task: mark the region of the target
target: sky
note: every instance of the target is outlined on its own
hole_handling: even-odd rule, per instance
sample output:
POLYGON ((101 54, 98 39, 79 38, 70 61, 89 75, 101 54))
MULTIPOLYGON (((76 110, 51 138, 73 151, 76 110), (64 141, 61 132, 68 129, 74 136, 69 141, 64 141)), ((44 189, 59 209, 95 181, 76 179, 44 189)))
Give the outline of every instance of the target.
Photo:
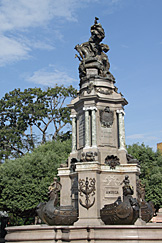
POLYGON ((121 92, 127 100, 129 104, 125 107, 125 119, 126 141, 127 145, 139 142, 149 146, 156 150, 157 143, 162 142, 162 27, 162 1, 160 0, 0 0, 0 99, 7 93, 19 87, 22 91, 26 88, 38 87, 45 89, 48 87, 54 87, 56 83, 59 85, 63 84, 66 86, 72 85, 79 90, 79 76, 78 71, 79 61, 75 57, 76 52, 74 49, 75 45, 88 41, 90 34, 90 27, 93 25, 95 16, 99 18, 99 21, 103 27, 106 35, 103 43, 108 44, 110 48, 108 55, 110 63, 110 72, 114 75, 119 92, 121 92))

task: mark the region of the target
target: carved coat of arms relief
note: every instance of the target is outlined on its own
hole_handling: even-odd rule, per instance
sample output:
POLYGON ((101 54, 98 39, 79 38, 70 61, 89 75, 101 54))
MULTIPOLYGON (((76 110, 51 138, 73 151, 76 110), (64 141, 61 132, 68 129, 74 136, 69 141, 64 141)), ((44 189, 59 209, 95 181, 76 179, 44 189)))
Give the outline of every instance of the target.
POLYGON ((110 109, 107 105, 104 110, 100 110, 100 120, 103 127, 111 127, 112 123, 113 125, 114 117, 114 112, 110 110, 110 109))

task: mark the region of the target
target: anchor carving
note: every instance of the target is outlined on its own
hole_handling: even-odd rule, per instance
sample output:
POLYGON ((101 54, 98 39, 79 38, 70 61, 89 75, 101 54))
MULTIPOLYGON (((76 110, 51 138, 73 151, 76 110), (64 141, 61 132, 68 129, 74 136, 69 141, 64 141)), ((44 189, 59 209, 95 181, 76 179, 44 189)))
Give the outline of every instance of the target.
POLYGON ((84 193, 85 197, 85 202, 84 204, 80 198, 79 202, 81 205, 82 206, 88 210, 88 209, 94 205, 95 201, 95 197, 93 198, 93 202, 91 204, 90 197, 90 196, 94 196, 95 195, 95 182, 96 182, 95 178, 90 178, 89 180, 87 176, 85 181, 84 179, 79 179, 78 183, 79 187, 78 190, 80 194, 80 195, 82 198, 84 193))

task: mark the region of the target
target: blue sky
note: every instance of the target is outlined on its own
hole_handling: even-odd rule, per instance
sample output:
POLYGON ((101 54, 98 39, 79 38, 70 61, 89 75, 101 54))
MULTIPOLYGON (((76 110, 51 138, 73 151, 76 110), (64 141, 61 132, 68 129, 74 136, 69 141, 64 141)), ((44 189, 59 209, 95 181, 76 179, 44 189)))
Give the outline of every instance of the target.
POLYGON ((99 21, 105 30, 106 36, 102 43, 108 44, 110 48, 108 55, 111 67, 110 70, 116 79, 116 85, 122 93, 129 103, 125 108, 125 113, 126 143, 130 144, 138 142, 146 144, 156 149, 156 144, 162 141, 162 27, 162 1, 160 0, 0 0, 0 90, 0 97, 16 88, 23 90, 30 87, 38 87, 45 88, 57 84, 72 85, 78 89, 79 80, 78 71, 79 61, 74 58, 76 53, 74 49, 76 44, 80 44, 88 40, 90 36, 90 27, 93 25, 95 16, 99 17, 99 21))

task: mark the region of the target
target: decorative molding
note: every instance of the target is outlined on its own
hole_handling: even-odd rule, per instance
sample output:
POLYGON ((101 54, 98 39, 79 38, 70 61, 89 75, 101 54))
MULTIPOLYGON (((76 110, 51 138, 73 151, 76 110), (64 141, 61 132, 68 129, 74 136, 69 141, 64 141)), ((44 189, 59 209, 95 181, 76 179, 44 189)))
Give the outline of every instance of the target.
POLYGON ((105 180, 103 180, 104 185, 107 186, 119 186, 120 184, 119 178, 117 176, 111 175, 107 177, 106 176, 105 180))
POLYGON ((117 110, 116 113, 120 114, 125 115, 125 114, 124 110, 117 110))
POLYGON ((81 155, 81 162, 86 162, 95 161, 96 159, 94 158, 98 155, 97 152, 88 152, 84 153, 84 151, 81 155))
POLYGON ((139 164, 139 161, 132 156, 133 155, 128 154, 128 153, 127 151, 126 156, 128 163, 139 164))
POLYGON ((83 107, 84 112, 85 111, 92 110, 96 110, 97 112, 97 108, 95 107, 83 107))
POLYGON ((76 167, 76 163, 80 161, 76 158, 72 158, 70 162, 70 168, 71 172, 75 172, 76 167))
POLYGON ((81 90, 79 94, 81 98, 82 96, 83 98, 85 91, 84 90, 81 90))
POLYGON ((107 88, 108 89, 99 88, 95 88, 96 92, 98 92, 102 94, 109 95, 113 93, 113 91, 107 88))
POLYGON ((92 82, 88 84, 87 89, 87 93, 90 94, 94 88, 94 86, 92 82))
POLYGON ((105 159, 105 164, 110 166, 110 169, 115 169, 116 167, 116 166, 120 165, 119 158, 116 156, 112 155, 108 155, 105 159))

